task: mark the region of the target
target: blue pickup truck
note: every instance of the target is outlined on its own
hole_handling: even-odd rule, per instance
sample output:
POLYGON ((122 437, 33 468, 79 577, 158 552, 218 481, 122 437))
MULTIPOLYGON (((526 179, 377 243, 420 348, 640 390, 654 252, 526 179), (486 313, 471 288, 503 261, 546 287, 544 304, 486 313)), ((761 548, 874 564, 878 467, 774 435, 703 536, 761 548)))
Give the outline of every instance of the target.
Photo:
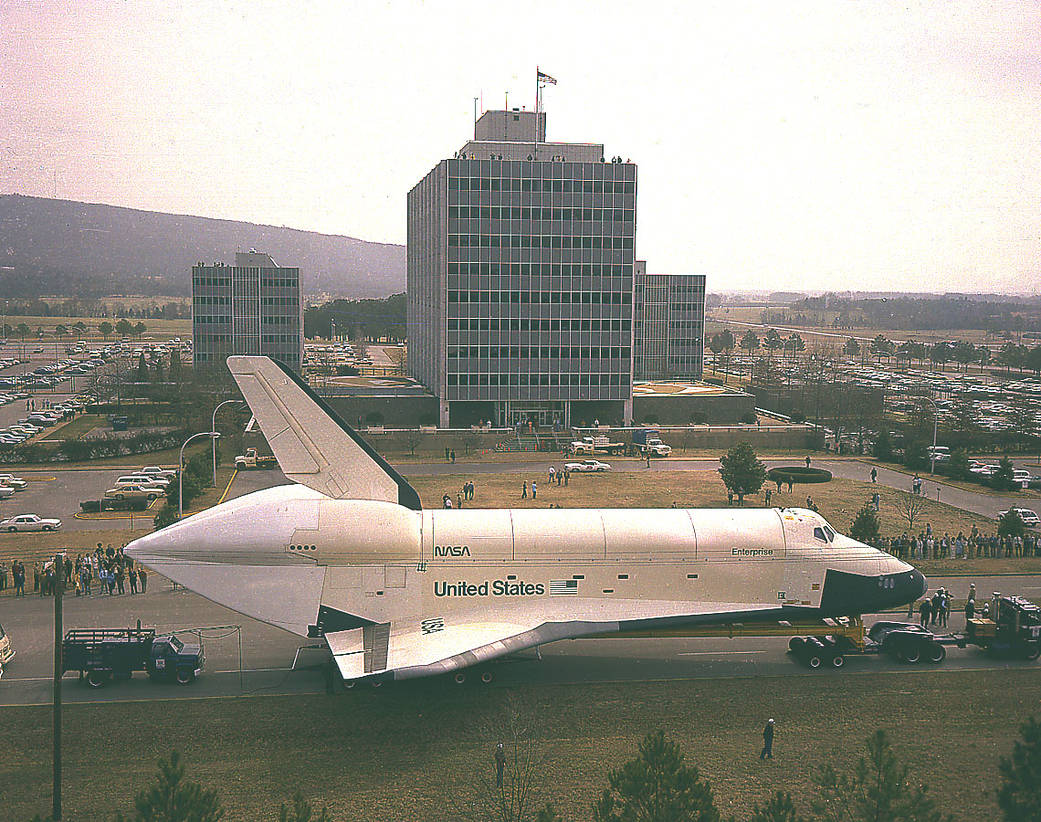
POLYGON ((135 671, 145 671, 153 681, 169 680, 181 685, 191 685, 204 666, 204 657, 201 645, 184 643, 174 635, 157 635, 155 629, 143 628, 139 626, 135 628, 119 629, 74 629, 66 633, 62 647, 62 671, 77 671, 90 687, 102 687, 114 679, 130 679, 135 671))

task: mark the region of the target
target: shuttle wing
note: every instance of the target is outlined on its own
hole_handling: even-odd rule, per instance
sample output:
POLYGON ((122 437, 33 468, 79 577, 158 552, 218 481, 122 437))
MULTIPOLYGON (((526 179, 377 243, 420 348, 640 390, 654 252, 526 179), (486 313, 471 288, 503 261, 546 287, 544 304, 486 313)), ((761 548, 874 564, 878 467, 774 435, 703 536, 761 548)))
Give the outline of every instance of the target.
POLYGON ((609 625, 574 623, 539 624, 501 621, 491 617, 486 621, 458 622, 449 627, 419 626, 412 628, 392 623, 376 624, 350 630, 325 634, 326 639, 342 677, 346 681, 393 672, 394 678, 400 679, 444 673, 492 660, 504 655, 560 639, 618 629, 609 625))
POLYGON ((230 370, 283 471, 289 479, 333 498, 389 501, 417 510, 421 508, 419 497, 411 485, 388 464, 297 375, 283 365, 263 356, 231 356, 227 361, 230 370))
POLYGON ((525 613, 523 609, 497 609, 464 617, 437 618, 416 622, 373 623, 360 628, 324 634, 344 681, 391 674, 395 680, 444 673, 490 661, 496 658, 557 640, 632 630, 649 630, 683 623, 729 621, 739 618, 768 618, 780 609, 759 604, 707 603, 701 612, 691 613, 691 603, 642 603, 631 601, 617 604, 617 614, 607 613, 602 604, 525 613))

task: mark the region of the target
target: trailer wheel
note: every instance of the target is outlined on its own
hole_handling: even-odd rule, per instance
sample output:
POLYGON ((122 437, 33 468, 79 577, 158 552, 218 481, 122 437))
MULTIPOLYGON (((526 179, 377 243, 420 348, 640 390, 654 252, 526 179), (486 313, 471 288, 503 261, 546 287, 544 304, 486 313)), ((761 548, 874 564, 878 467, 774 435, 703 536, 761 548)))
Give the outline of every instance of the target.
POLYGON ((845 661, 845 657, 841 653, 831 656, 830 661, 831 667, 834 669, 840 669, 844 667, 845 661))
POLYGON ((946 656, 946 648, 938 643, 934 643, 927 648, 927 661, 933 664, 939 664, 943 662, 946 656))
POLYGON ((914 644, 908 644, 902 649, 901 654, 903 661, 909 664, 917 664, 921 658, 921 647, 916 643, 914 644))
POLYGON ((815 670, 821 668, 823 661, 821 655, 817 652, 812 652, 804 657, 804 664, 809 668, 815 670))
POLYGON ((467 673, 462 670, 455 672, 452 677, 453 681, 456 685, 463 685, 467 680, 467 673))
POLYGON ((176 670, 175 675, 175 680, 178 685, 187 686, 194 682, 195 678, 195 672, 191 668, 181 667, 176 670))
POLYGON ((86 681, 89 686, 93 688, 100 688, 105 686, 109 679, 109 675, 107 672, 96 670, 89 670, 86 675, 86 681))
POLYGON ((482 683, 486 685, 490 684, 494 681, 495 677, 494 672, 490 669, 486 669, 480 672, 480 679, 482 683))
POLYGON ((1029 661, 1037 660, 1041 654, 1041 642, 1029 642, 1025 644, 1024 653, 1024 658, 1029 661))

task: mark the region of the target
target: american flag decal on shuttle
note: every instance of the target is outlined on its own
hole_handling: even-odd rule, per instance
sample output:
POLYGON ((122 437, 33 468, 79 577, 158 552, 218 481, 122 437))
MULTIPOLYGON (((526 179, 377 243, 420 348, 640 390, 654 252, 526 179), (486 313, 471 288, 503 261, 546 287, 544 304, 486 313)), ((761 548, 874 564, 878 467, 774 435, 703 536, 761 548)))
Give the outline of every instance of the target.
POLYGON ((573 579, 568 580, 551 580, 549 583, 549 593, 551 596, 572 595, 577 595, 578 589, 578 581, 573 579))

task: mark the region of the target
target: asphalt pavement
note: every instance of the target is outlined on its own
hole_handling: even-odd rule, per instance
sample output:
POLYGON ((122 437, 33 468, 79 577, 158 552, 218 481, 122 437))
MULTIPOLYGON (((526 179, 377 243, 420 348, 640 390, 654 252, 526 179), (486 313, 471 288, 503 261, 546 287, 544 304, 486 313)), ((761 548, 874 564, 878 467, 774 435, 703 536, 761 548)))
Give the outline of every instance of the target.
MULTIPOLYGON (((68 702, 134 701, 271 694, 318 693, 326 688, 324 663, 328 659, 323 641, 301 638, 232 611, 153 575, 147 594, 64 598, 64 628, 121 627, 141 623, 164 632, 179 631, 187 642, 194 636, 188 629, 200 628, 207 666, 195 684, 186 687, 153 683, 140 673, 131 680, 94 690, 79 682, 74 672, 63 679, 63 699, 68 702)), ((912 668, 881 657, 851 657, 843 672, 810 671, 794 663, 786 653, 788 639, 781 637, 631 639, 604 637, 559 641, 496 663, 496 683, 504 685, 726 678, 753 676, 840 676, 881 672, 926 674, 936 670, 1015 669, 1038 664, 992 658, 975 649, 948 648, 948 657, 943 666, 912 668)), ((31 595, 23 599, 0 599, 0 620, 17 653, 0 678, 0 705, 44 704, 50 702, 53 665, 53 600, 31 595)), ((982 599, 995 590, 1041 599, 1041 576, 938 577, 930 580, 931 588, 948 587, 960 599, 973 580, 982 599)), ((947 629, 954 631, 964 628, 964 617, 954 613, 947 629)), ((868 623, 880 618, 901 619, 903 615, 864 615, 868 623)))

